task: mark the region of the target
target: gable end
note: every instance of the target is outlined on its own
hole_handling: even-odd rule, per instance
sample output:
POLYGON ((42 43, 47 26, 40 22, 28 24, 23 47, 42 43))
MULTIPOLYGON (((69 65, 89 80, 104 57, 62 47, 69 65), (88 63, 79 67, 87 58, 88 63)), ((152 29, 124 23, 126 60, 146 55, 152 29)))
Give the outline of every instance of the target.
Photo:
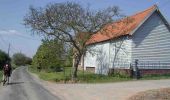
POLYGON ((154 11, 153 9, 153 12, 150 13, 138 26, 139 27, 135 27, 137 28, 133 30, 130 34, 131 35, 133 35, 145 22, 156 12, 160 17, 170 32, 170 26, 168 22, 159 10, 157 7, 154 11))

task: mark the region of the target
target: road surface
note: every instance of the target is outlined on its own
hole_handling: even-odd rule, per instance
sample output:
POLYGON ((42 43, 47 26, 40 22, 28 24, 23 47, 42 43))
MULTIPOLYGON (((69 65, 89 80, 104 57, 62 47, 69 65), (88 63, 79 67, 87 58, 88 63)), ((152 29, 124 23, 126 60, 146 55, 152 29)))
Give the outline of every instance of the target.
POLYGON ((87 84, 57 84, 49 82, 48 83, 47 81, 45 86, 49 89, 49 91, 63 100, 126 100, 133 95, 139 92, 144 91, 155 89, 164 88, 169 88, 170 86, 170 79, 165 79, 161 80, 151 80, 133 81, 123 82, 109 83, 105 83, 87 84))
POLYGON ((59 98, 58 98, 45 89, 41 84, 42 83, 38 80, 37 80, 28 73, 27 68, 28 67, 21 67, 13 71, 12 78, 11 76, 10 84, 5 86, 0 85, 0 100, 59 100, 59 98))

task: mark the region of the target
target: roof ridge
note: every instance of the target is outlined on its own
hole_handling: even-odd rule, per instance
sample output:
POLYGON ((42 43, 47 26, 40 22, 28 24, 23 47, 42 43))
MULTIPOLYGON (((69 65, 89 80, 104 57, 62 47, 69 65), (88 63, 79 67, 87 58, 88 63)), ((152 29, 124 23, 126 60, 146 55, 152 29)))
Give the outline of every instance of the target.
POLYGON ((158 6, 156 4, 151 7, 142 11, 136 13, 130 16, 128 17, 130 17, 143 13, 152 9, 153 10, 158 9, 158 6))
POLYGON ((106 31, 97 32, 97 33, 92 35, 87 44, 89 44, 103 41, 108 40, 112 38, 115 38, 119 36, 127 35, 129 34, 130 36, 130 33, 138 27, 141 23, 142 22, 151 14, 157 9, 159 10, 157 6, 158 5, 154 5, 149 8, 145 10, 139 12, 133 15, 129 16, 123 18, 108 24, 102 28, 106 31), (133 22, 130 21, 132 20, 128 20, 126 21, 130 22, 128 26, 126 22, 123 22, 127 20, 125 19, 130 19, 128 18, 133 19, 133 22), (115 25, 116 28, 117 26, 117 29, 111 29, 113 28, 109 26, 112 25, 110 26, 115 25))
MULTIPOLYGON (((136 13, 132 15, 124 17, 124 18, 116 20, 115 22, 110 23, 110 24, 117 23, 118 23, 128 18, 130 18, 138 15, 145 12, 151 10, 151 9, 155 10, 153 9, 158 9, 158 6, 156 4, 154 5, 149 8, 142 11, 136 13)), ((107 25, 106 24, 106 26, 107 26, 107 25)), ((108 24, 108 25, 109 25, 109 24, 108 24)))

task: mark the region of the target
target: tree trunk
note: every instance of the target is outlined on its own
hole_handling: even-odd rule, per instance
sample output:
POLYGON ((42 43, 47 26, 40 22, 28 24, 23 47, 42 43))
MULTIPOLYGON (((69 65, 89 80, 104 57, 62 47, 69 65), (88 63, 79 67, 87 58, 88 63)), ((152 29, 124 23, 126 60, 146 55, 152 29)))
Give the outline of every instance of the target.
POLYGON ((77 72, 79 63, 81 59, 81 55, 82 56, 80 53, 78 56, 77 54, 77 58, 76 56, 74 62, 73 66, 74 64, 73 68, 72 77, 72 81, 75 82, 77 78, 77 72))

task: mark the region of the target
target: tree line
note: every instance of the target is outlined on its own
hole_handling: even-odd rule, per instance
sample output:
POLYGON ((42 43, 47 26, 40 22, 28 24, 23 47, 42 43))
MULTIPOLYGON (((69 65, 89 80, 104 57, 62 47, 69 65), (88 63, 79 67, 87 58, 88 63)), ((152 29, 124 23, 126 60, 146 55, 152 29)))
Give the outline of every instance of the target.
POLYGON ((12 67, 17 67, 21 66, 30 65, 32 63, 32 59, 31 58, 26 56, 25 54, 21 53, 15 53, 12 57, 8 57, 10 56, 5 52, 1 50, 0 51, 0 69, 1 71, 3 67, 7 62, 11 63, 12 67))

